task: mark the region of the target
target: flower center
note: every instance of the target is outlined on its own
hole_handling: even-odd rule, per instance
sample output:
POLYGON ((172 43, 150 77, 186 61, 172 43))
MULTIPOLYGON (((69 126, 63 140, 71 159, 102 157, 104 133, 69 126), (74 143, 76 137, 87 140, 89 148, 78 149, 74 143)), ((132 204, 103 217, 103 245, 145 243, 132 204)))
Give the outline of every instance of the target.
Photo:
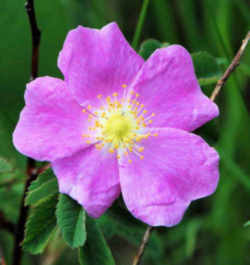
MULTIPOLYGON (((148 126, 152 123, 152 119, 155 115, 154 113, 148 114, 148 112, 138 100, 139 94, 131 91, 129 95, 125 95, 122 99, 118 99, 118 93, 113 93, 112 97, 108 96, 104 101, 101 94, 97 96, 101 103, 99 108, 93 111, 92 110, 92 106, 90 105, 82 110, 84 113, 88 114, 88 119, 89 123, 88 134, 81 135, 86 138, 86 143, 90 144, 94 142, 97 149, 105 149, 112 153, 116 152, 118 160, 123 155, 128 156, 128 162, 133 162, 129 157, 129 153, 133 152, 141 159, 145 158, 141 153, 144 149, 141 143, 141 140, 146 139, 150 136, 157 136, 157 133, 151 134, 148 126)), ((125 85, 123 85, 124 89, 125 85)))
POLYGON ((133 125, 133 121, 126 115, 118 112, 111 115, 104 124, 103 134, 106 138, 111 139, 114 141, 118 143, 122 142, 130 137, 134 126, 133 125))

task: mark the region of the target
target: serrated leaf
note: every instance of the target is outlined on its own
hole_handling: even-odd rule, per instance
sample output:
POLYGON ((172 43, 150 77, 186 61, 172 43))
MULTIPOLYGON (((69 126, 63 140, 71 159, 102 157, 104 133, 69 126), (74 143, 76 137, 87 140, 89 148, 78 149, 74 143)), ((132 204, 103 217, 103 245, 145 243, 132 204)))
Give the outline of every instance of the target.
POLYGON ((56 194, 58 191, 58 187, 57 180, 50 168, 43 173, 35 180, 32 182, 29 188, 27 196, 25 202, 26 205, 31 205, 39 203, 43 200, 49 196, 56 194))
POLYGON ((162 43, 157 40, 153 39, 148 39, 143 42, 140 47, 139 53, 145 60, 149 58, 150 56, 156 49, 166 47, 170 44, 168 43, 162 43))
POLYGON ((75 248, 83 246, 86 240, 86 228, 85 223, 86 217, 85 212, 82 207, 81 205, 80 205, 75 201, 66 195, 64 194, 60 194, 59 201, 57 207, 56 214, 57 218, 57 222, 62 232, 64 240, 65 240, 70 247, 75 248))
POLYGON ((25 236, 23 243, 23 249, 33 254, 37 254, 42 253, 46 246, 56 227, 56 218, 55 214, 57 201, 57 194, 49 197, 37 206, 37 207, 33 209, 26 223, 25 236))
POLYGON ((192 57, 196 74, 197 77, 200 85, 202 86, 209 85, 216 83, 219 79, 221 77, 222 73, 220 69, 219 64, 215 58, 207 52, 197 52, 192 54, 192 57))
POLYGON ((12 170, 12 166, 11 165, 8 161, 3 158, 0 157, 0 175, 1 173, 10 172, 12 170))
POLYGON ((87 241, 86 243, 83 247, 79 248, 79 263, 82 265, 115 265, 115 262, 110 249, 100 229, 94 220, 88 217, 86 223, 88 236, 87 237, 87 241))

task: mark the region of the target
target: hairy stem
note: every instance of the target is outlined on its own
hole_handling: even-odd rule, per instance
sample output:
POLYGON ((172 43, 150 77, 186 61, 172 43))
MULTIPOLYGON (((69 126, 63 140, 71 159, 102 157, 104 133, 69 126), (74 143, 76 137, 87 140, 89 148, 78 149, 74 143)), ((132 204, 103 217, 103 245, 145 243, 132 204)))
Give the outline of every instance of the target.
MULTIPOLYGON (((25 206, 25 198, 28 188, 32 181, 36 178, 38 173, 35 164, 35 160, 28 158, 27 161, 27 177, 24 190, 19 213, 19 217, 14 245, 13 260, 13 265, 20 265, 22 258, 22 249, 20 245, 24 238, 25 225, 28 215, 29 207, 25 206)), ((34 6, 34 0, 27 0, 25 5, 30 25, 32 37, 32 49, 31 72, 31 80, 36 79, 38 72, 39 49, 40 43, 40 38, 41 34, 38 28, 37 24, 35 11, 34 6)))

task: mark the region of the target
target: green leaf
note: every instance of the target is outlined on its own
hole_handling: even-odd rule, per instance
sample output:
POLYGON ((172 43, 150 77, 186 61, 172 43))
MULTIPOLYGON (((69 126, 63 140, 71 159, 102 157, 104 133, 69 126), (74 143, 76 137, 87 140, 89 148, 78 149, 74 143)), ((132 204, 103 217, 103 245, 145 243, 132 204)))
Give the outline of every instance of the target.
POLYGON ((82 247, 79 250, 79 263, 82 265, 115 265, 115 262, 110 249, 100 229, 94 220, 90 218, 87 218, 87 231, 88 235, 86 244, 82 247))
POLYGON ((50 168, 43 173, 35 180, 32 182, 29 188, 27 198, 26 196, 25 204, 27 205, 31 205, 39 203, 46 198, 51 195, 58 193, 58 189, 57 180, 50 168))
POLYGON ((192 57, 196 74, 200 85, 202 86, 209 85, 216 83, 218 81, 222 74, 219 65, 217 61, 213 56, 206 52, 197 52, 192 54, 192 57))
POLYGON ((70 247, 75 248, 82 246, 83 246, 86 240, 86 228, 85 223, 86 217, 85 212, 82 207, 81 205, 80 205, 75 201, 66 195, 62 194, 60 194, 59 200, 56 213, 57 219, 58 224, 62 232, 64 240, 67 242, 70 247))
POLYGON ((10 172, 12 169, 12 167, 10 163, 4 159, 0 157, 0 175, 1 173, 10 172))
POLYGON ((42 253, 46 246, 50 238, 55 230, 56 224, 56 218, 55 214, 57 201, 57 195, 53 195, 48 198, 41 203, 35 208, 32 211, 26 223, 25 236, 23 243, 23 249, 33 254, 37 254, 42 253))
POLYGON ((162 43, 157 40, 153 39, 148 39, 142 43, 140 48, 139 53, 145 60, 149 58, 150 56, 156 49, 166 47, 170 44, 168 43, 162 43))
POLYGON ((250 226, 250 221, 247 221, 244 225, 244 227, 246 227, 250 226))

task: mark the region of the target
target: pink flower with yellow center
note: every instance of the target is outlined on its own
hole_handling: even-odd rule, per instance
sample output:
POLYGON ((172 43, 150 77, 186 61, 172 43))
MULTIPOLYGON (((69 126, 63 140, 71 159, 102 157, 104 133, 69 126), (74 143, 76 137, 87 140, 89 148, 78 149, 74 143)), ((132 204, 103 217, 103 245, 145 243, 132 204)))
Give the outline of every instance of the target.
POLYGON ((60 192, 67 194, 80 203, 91 217, 99 217, 121 193, 128 209, 135 217, 153 226, 173 226, 179 222, 191 201, 210 195, 215 191, 218 180, 218 154, 213 148, 209 147, 203 139, 190 132, 218 115, 218 107, 203 94, 196 79, 191 57, 183 47, 174 45, 156 50, 146 62, 130 47, 115 23, 111 23, 99 30, 86 28, 80 26, 69 32, 58 60, 58 65, 64 76, 64 80, 50 77, 41 77, 29 83, 25 95, 25 105, 14 133, 14 145, 22 153, 37 160, 50 161, 58 180, 60 192))

